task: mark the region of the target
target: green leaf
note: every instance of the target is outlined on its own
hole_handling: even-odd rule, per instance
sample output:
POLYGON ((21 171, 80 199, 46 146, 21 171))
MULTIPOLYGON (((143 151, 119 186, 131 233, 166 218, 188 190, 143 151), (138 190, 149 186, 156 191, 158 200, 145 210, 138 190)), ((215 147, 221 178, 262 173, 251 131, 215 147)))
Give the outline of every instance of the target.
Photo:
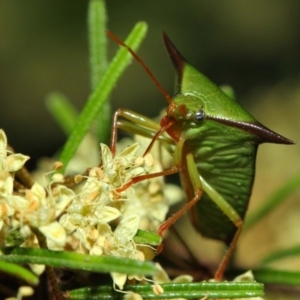
POLYGON ((134 238, 133 239, 136 244, 146 244, 154 246, 160 245, 162 241, 162 238, 156 234, 152 232, 142 230, 138 230, 138 231, 134 238))
MULTIPOLYGON (((92 91, 94 91, 97 86, 101 80, 107 66, 107 37, 105 33, 107 20, 107 15, 106 8, 104 0, 90 0, 88 10, 88 25, 90 68, 90 74, 92 91)), ((98 115, 96 119, 97 134, 98 140, 105 143, 109 141, 108 140, 110 133, 109 129, 111 124, 111 105, 107 100, 100 109, 98 115)))
POLYGON ((257 280, 266 284, 274 284, 285 285, 296 286, 300 286, 300 272, 298 271, 284 271, 265 268, 263 268, 259 269, 253 270, 253 274, 256 280, 257 280))
POLYGON ((95 90, 107 66, 107 37, 105 33, 107 20, 106 9, 104 0, 90 0, 88 8, 88 26, 89 48, 90 71, 90 75, 92 90, 95 90))
MULTIPOLYGON (((37 285, 39 282, 39 278, 34 274, 30 271, 24 268, 13 263, 2 261, 0 261, 0 271, 6 273, 24 280, 28 283, 32 285, 37 285)), ((1 255, 0 257, 1 259, 1 255)))
POLYGON ((274 252, 267 256, 262 260, 260 264, 267 264, 278 260, 300 255, 300 245, 296 245, 296 246, 274 252))
POLYGON ((76 253, 60 251, 53 251, 44 249, 26 248, 1 248, 3 255, 0 255, 0 260, 5 261, 23 264, 25 263, 49 265, 55 267, 65 267, 67 268, 84 270, 96 272, 115 272, 128 274, 147 275, 152 275, 155 271, 155 267, 153 263, 149 262, 143 262, 121 257, 87 255, 76 253))
MULTIPOLYGON (((159 285, 163 288, 163 294, 158 295, 153 292, 153 285, 129 285, 125 286, 124 290, 131 291, 140 294, 143 299, 162 299, 183 298, 187 299, 207 297, 204 299, 212 299, 216 298, 223 299, 245 298, 258 297, 264 295, 263 285, 255 282, 202 282, 198 283, 173 283, 163 284, 159 285)), ((123 293, 118 293, 111 288, 113 287, 104 286, 96 288, 85 288, 74 290, 69 293, 70 299, 74 300, 85 299, 123 299, 124 295, 123 293)))

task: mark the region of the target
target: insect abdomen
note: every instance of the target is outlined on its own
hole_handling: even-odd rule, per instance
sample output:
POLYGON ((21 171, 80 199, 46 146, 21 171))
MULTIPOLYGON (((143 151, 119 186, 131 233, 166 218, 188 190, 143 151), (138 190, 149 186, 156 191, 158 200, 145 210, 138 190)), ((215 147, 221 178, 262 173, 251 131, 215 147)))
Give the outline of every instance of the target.
MULTIPOLYGON (((255 159, 258 146, 250 135, 246 134, 243 139, 235 140, 229 132, 218 135, 212 135, 207 132, 206 136, 199 135, 204 139, 194 141, 198 146, 193 145, 193 141, 188 142, 190 149, 194 149, 193 154, 199 173, 209 185, 211 185, 238 213, 243 220, 247 209, 251 193, 253 183, 255 168, 255 159)), ((204 236, 230 243, 231 240, 237 228, 232 222, 208 196, 204 193, 198 204, 193 209, 193 220, 196 228, 204 236)), ((237 130, 232 127, 231 130, 237 130)))

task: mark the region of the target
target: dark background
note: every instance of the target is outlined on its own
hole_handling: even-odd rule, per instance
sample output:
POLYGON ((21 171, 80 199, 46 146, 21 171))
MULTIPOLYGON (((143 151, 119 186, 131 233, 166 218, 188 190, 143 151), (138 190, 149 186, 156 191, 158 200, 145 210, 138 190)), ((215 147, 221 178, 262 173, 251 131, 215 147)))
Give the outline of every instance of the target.
MULTIPOLYGON (((219 0, 185 1, 160 1, 139 1, 135 0, 119 1, 109 0, 107 4, 109 19, 108 28, 123 39, 138 20, 146 20, 150 27, 148 36, 139 53, 166 89, 172 94, 174 74, 161 39, 161 30, 165 31, 189 61, 218 84, 228 83, 234 87, 239 102, 250 110, 256 99, 248 99, 255 90, 270 89, 283 82, 297 83, 299 78, 300 60, 299 12, 300 4, 298 0, 262 0, 242 1, 238 0, 224 1, 219 0)), ((60 91, 67 95, 80 110, 90 92, 88 60, 86 17, 87 1, 56 1, 40 2, 28 0, 26 1, 0 1, 0 127, 4 128, 11 143, 17 150, 35 157, 53 154, 64 142, 64 136, 45 108, 44 99, 48 93, 55 90, 60 91)), ((113 106, 131 108, 154 118, 165 104, 164 99, 138 65, 134 63, 126 73, 113 95, 113 106)), ((110 58, 117 47, 110 42, 110 58)))

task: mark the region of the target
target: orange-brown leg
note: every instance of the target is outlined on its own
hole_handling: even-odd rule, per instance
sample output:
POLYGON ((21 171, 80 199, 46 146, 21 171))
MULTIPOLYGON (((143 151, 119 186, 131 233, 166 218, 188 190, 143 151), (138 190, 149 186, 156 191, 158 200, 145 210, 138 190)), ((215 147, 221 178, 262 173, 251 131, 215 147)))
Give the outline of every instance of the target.
POLYGON ((175 166, 170 167, 172 168, 163 171, 150 174, 147 174, 139 176, 134 177, 120 188, 116 189, 116 192, 119 193, 124 191, 134 184, 145 180, 158 177, 165 176, 173 174, 178 173, 178 168, 175 166))
MULTIPOLYGON (((162 236, 164 231, 167 229, 174 223, 185 213, 197 203, 201 198, 203 192, 202 185, 200 180, 198 171, 194 161, 193 155, 190 152, 186 157, 188 173, 189 177, 190 180, 194 190, 194 197, 190 200, 178 211, 174 214, 161 225, 158 230, 158 235, 162 236)), ((176 160, 181 160, 182 152, 180 146, 184 141, 178 143, 179 149, 178 147, 178 151, 175 156, 174 154, 176 160)), ((159 254, 163 248, 161 244, 157 251, 159 254)))
POLYGON ((241 219, 234 223, 236 225, 237 229, 232 241, 231 242, 227 251, 220 264, 219 265, 214 277, 216 281, 220 281, 223 279, 223 275, 229 262, 232 255, 236 247, 237 242, 241 233, 243 227, 243 223, 242 219, 241 219))

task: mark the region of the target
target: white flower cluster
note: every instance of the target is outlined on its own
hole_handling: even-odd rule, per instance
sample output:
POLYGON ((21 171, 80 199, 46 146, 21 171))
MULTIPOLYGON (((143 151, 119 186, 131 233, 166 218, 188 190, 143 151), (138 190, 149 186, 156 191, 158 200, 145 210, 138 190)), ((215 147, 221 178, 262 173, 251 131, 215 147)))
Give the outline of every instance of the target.
MULTIPOLYGON (((1 129, 0 136, 0 214, 1 237, 5 236, 2 243, 6 246, 16 244, 16 236, 20 240, 19 245, 26 247, 38 247, 38 241, 32 230, 36 228, 45 236, 48 248, 52 250, 65 250, 96 255, 109 255, 144 260, 145 256, 143 250, 147 245, 136 245, 133 239, 138 229, 156 230, 159 224, 163 222, 169 208, 162 191, 163 179, 160 177, 138 183, 123 190, 122 187, 135 176, 144 175, 157 168, 150 154, 140 158, 136 153, 139 147, 137 143, 130 145, 114 157, 106 145, 101 144, 101 166, 91 168, 85 182, 80 184, 75 191, 63 185, 61 176, 53 176, 52 180, 45 189, 37 182, 29 189, 13 191, 14 173, 21 169, 29 157, 21 154, 14 154, 7 151, 7 140, 5 134, 1 129)), ((114 282, 121 290, 126 281, 128 275, 112 273, 114 282)), ((132 276, 139 280, 138 276, 132 276)))
MULTIPOLYGON (((55 250, 64 250, 95 255, 108 255, 133 259, 144 261, 149 254, 149 249, 147 245, 136 244, 133 239, 139 229, 155 230, 165 219, 168 208, 168 203, 163 191, 167 194, 167 198, 180 198, 180 191, 163 185, 163 178, 159 177, 148 180, 144 180, 134 185, 128 184, 133 177, 161 171, 161 166, 153 160, 152 156, 148 154, 142 157, 137 155, 139 144, 135 142, 113 157, 107 145, 101 144, 101 165, 91 169, 84 183, 79 184, 75 191, 63 185, 64 177, 58 174, 54 174, 46 189, 37 182, 29 189, 19 189, 14 192, 14 181, 15 173, 22 168, 29 157, 21 154, 15 154, 7 149, 7 139, 4 131, 0 129, 0 242, 1 246, 39 247, 38 239, 35 234, 38 230, 45 237, 48 249, 55 250)), ((164 292, 161 283, 171 282, 166 272, 157 264, 157 271, 153 278, 153 291, 158 295, 164 292)), ((141 280, 145 278, 135 275, 111 273, 114 283, 119 289, 123 289, 127 279, 141 280)), ((21 287, 17 296, 17 300, 34 292, 31 287, 21 287)), ((172 282, 192 282, 192 276, 183 275, 175 278, 172 282)), ((141 300, 141 295, 127 291, 125 299, 141 300)), ((238 281, 253 281, 253 276, 248 273, 236 279, 238 281)), ((39 266, 31 266, 38 273, 44 270, 39 266)))

